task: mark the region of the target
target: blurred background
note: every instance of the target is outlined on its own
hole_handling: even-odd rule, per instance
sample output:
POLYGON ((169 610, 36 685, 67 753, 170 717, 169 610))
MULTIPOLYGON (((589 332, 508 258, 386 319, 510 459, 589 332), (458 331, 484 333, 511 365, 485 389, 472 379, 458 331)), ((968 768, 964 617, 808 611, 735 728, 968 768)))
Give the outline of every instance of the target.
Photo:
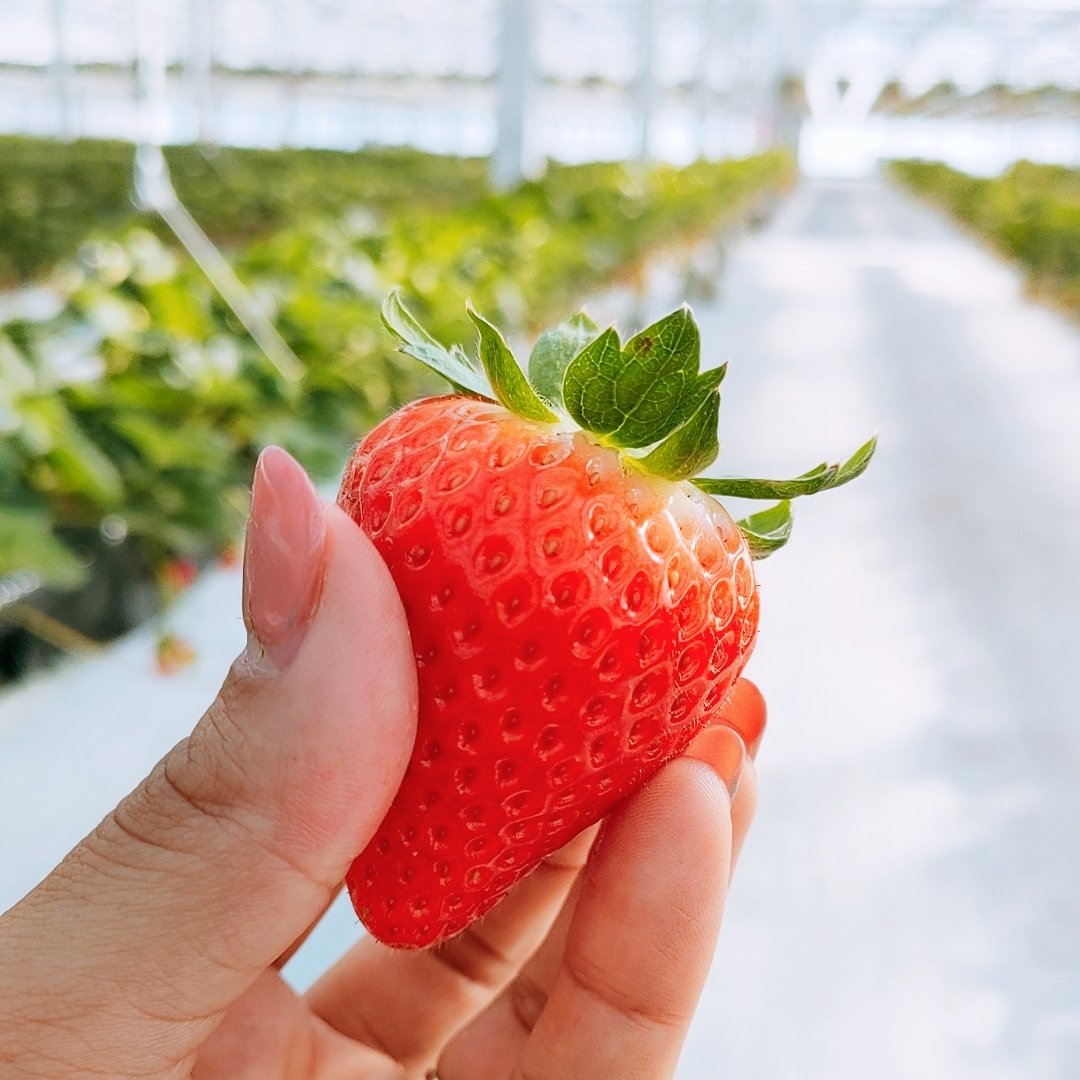
MULTIPOLYGON (((1075 0, 593 0, 401 0, 0 0, 0 821, 0 909, 19 898, 195 723, 241 645, 238 553, 255 455, 269 441, 293 451, 331 493, 351 443, 396 404, 436 386, 395 357, 378 323, 378 302, 395 283, 443 338, 466 341, 466 296, 527 345, 542 325, 580 307, 629 331, 690 299, 710 363, 729 359, 719 471, 790 475, 881 432, 879 458, 858 485, 799 506, 792 545, 760 567, 763 631, 750 671, 770 699, 770 731, 760 758, 762 802, 680 1078, 1065 1080, 1080 1074, 1080 380, 1080 4, 1075 0)), ((287 970, 302 987, 360 933, 347 906, 338 905, 287 970)))

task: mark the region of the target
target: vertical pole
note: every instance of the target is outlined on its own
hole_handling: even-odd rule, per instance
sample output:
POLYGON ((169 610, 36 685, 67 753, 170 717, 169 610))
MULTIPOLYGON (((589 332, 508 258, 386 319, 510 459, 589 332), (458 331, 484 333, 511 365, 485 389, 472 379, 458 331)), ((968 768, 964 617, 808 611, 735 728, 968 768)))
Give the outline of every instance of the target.
POLYGON ((497 131, 492 163, 492 180, 496 187, 506 189, 520 182, 523 177, 528 99, 532 73, 531 26, 531 0, 501 0, 501 21, 499 44, 497 131))
POLYGON ((789 100, 791 88, 784 81, 796 68, 795 58, 799 47, 798 23, 802 17, 800 5, 790 3, 786 0, 772 0, 770 7, 769 33, 770 53, 768 63, 762 63, 762 72, 768 80, 765 90, 767 105, 767 133, 769 142, 793 149, 797 147, 799 122, 797 113, 789 100))
POLYGON ((190 52, 190 71, 197 118, 197 139, 200 144, 209 145, 216 141, 213 84, 213 27, 214 5, 213 0, 189 0, 190 52))
POLYGON ((303 51, 309 29, 304 22, 302 14, 304 7, 295 0, 276 0, 274 11, 278 42, 277 58, 278 78, 282 94, 281 125, 279 131, 279 143, 283 146, 291 146, 297 138, 299 117, 298 100, 302 85, 303 51))
POLYGON ((238 279, 227 261, 205 234, 180 200, 173 186, 162 148, 167 131, 166 92, 166 57, 160 0, 133 0, 136 34, 136 88, 139 116, 139 141, 136 149, 134 185, 136 202, 143 209, 157 211, 281 374, 291 392, 295 392, 303 372, 303 366, 280 336, 271 321, 238 279))
POLYGON ((705 159, 709 154, 708 132, 713 96, 710 79, 717 21, 717 0, 699 0, 698 19, 699 38, 695 69, 695 139, 698 158, 705 159))
POLYGON ((275 0, 272 7, 277 45, 276 53, 277 81, 281 95, 277 143, 281 146, 287 145, 292 126, 290 113, 292 82, 291 69, 292 65, 291 34, 288 0, 275 0))
POLYGON ((637 19, 637 72, 635 101, 637 133, 636 140, 636 156, 639 161, 648 161, 651 156, 652 131, 656 104, 655 56, 656 52, 656 0, 636 0, 638 6, 637 19))
POLYGON ((52 30, 55 47, 53 66, 53 81, 58 113, 58 134, 61 139, 67 140, 73 138, 75 134, 71 79, 71 63, 66 23, 66 0, 52 0, 51 7, 52 30))
POLYGON ((167 71, 163 28, 161 24, 162 10, 154 0, 133 0, 135 17, 136 39, 136 97, 138 105, 138 139, 140 146, 160 147, 164 144, 167 133, 166 90, 167 71))

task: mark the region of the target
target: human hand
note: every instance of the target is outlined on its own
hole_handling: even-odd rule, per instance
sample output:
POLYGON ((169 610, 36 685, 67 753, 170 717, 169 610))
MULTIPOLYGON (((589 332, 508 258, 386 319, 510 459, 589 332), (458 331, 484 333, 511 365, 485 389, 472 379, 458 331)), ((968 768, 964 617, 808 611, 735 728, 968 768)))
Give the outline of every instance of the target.
MULTIPOLYGON (((419 1078, 437 1064, 441 1080, 615 1076, 653 1079, 671 1074, 711 959, 733 861, 753 815, 757 782, 738 735, 720 723, 704 730, 687 753, 611 814, 599 832, 590 829, 518 884, 486 918, 437 950, 397 952, 365 938, 303 996, 291 991, 277 971, 325 910, 353 857, 376 831, 403 774, 415 733, 415 667, 403 612, 390 576, 367 539, 342 512, 321 504, 299 467, 281 451, 269 450, 259 461, 245 561, 245 617, 252 639, 201 722, 43 883, 0 920, 0 1064, 4 1077, 137 1077, 143 1080, 360 1080, 419 1078)), ((753 748, 765 722, 760 694, 743 681, 718 721, 735 726, 753 748)))

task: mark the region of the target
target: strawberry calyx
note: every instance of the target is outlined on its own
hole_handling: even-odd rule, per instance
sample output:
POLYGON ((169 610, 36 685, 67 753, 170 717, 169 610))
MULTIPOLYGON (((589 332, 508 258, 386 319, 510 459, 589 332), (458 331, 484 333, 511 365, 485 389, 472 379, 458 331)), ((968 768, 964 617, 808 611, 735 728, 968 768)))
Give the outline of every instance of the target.
POLYGON ((382 321, 399 342, 399 348, 445 378, 459 393, 495 401, 519 416, 541 423, 572 423, 600 444, 619 451, 628 466, 672 482, 687 481, 710 496, 781 500, 773 506, 737 522, 755 559, 763 558, 785 545, 792 529, 791 500, 849 483, 867 469, 878 440, 872 437, 843 463, 824 463, 789 480, 699 476, 719 455, 718 423, 721 385, 728 365, 700 370, 700 331, 687 304, 623 342, 613 327, 602 331, 583 311, 540 335, 530 355, 526 374, 498 329, 468 304, 467 311, 479 334, 475 357, 457 343, 447 347, 435 339, 403 304, 399 289, 389 293, 382 307, 382 321))

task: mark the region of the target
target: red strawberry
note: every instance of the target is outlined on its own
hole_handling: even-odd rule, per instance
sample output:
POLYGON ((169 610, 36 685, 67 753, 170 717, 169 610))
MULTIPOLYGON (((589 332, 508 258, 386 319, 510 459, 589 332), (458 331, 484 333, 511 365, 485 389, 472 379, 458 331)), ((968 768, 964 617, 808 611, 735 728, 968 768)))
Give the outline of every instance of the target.
POLYGON ((418 401, 384 420, 358 447, 344 477, 339 503, 370 536, 390 569, 406 608, 418 665, 420 700, 417 742, 400 789, 378 832, 349 870, 347 885, 359 916, 376 938, 393 945, 418 947, 452 936, 481 915, 540 860, 607 812, 681 751, 721 705, 749 656, 757 629, 758 600, 751 560, 782 545, 791 527, 787 501, 737 525, 709 492, 787 499, 845 482, 864 470, 875 447, 872 440, 843 466, 822 466, 792 481, 716 480, 681 482, 714 459, 721 369, 699 373, 697 329, 687 308, 677 311, 622 346, 613 330, 602 334, 582 315, 542 337, 530 360, 530 383, 493 327, 471 311, 480 332, 480 356, 490 384, 460 348, 446 350, 426 334, 392 294, 383 315, 407 351, 448 377, 460 394, 418 401))

